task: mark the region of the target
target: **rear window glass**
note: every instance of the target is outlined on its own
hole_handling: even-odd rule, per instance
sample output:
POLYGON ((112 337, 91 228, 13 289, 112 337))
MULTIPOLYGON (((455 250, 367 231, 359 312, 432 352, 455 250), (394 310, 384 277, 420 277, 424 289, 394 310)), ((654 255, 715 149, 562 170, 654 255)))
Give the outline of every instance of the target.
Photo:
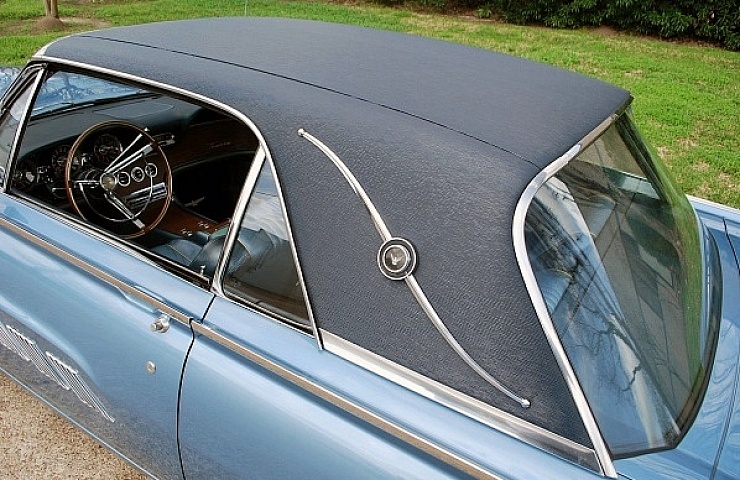
POLYGON ((702 247, 696 217, 684 196, 679 193, 659 165, 652 161, 629 117, 624 117, 546 182, 536 194, 528 210, 525 225, 525 237, 529 260, 546 307, 610 449, 616 456, 674 445, 691 419, 707 377, 716 323, 707 323, 703 308, 702 247))

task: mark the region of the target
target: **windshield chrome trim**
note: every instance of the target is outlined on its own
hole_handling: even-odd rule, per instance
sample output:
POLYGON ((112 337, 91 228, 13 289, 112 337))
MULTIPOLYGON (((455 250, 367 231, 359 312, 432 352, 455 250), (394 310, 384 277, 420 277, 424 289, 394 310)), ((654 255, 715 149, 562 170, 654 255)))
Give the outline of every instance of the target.
POLYGON ((594 469, 598 469, 599 463, 595 453, 592 449, 528 422, 512 414, 469 396, 457 390, 380 356, 325 330, 320 329, 326 350, 422 396, 498 431, 548 452, 567 459, 574 463, 594 469))
MULTIPOLYGON (((529 400, 517 394, 494 377, 477 362, 457 340, 441 318, 412 273, 408 273, 403 279, 414 297, 430 321, 446 342, 455 352, 478 376, 509 398, 517 403, 523 408, 528 408, 532 405, 529 400)), ((342 160, 324 143, 301 128, 297 132, 300 137, 304 138, 319 149, 336 167, 344 177, 369 213, 375 227, 384 243, 394 238, 378 211, 360 183, 342 160)))
POLYGON ((594 141, 619 118, 627 105, 618 114, 614 114, 605 120, 568 151, 548 165, 530 181, 521 196, 514 213, 512 232, 515 254, 524 282, 541 325, 569 389, 594 448, 602 475, 612 478, 617 478, 617 473, 607 446, 573 368, 567 356, 548 311, 529 260, 525 239, 525 225, 526 215, 530 205, 540 187, 594 141))
POLYGON ((365 422, 402 441, 475 478, 493 480, 503 480, 500 476, 446 448, 428 439, 424 438, 368 409, 340 394, 332 391, 307 377, 298 373, 235 341, 208 326, 193 321, 192 328, 196 334, 200 334, 221 346, 239 355, 285 380, 365 422))
MULTIPOLYGON (((45 69, 41 66, 37 67, 31 67, 30 69, 36 68, 37 71, 31 73, 30 75, 35 75, 35 79, 31 80, 25 80, 30 91, 28 102, 23 111, 19 120, 18 126, 15 132, 7 162, 4 166, 4 170, 2 178, 0 178, 0 191, 4 192, 8 190, 14 169, 15 161, 15 156, 19 147, 19 141, 22 134, 33 105, 37 92, 44 76, 45 69)), ((16 102, 22 93, 19 93, 13 98, 11 103, 16 102)), ((3 99, 10 100, 10 97, 3 96, 3 99)), ((20 71, 19 77, 24 72, 20 71)), ((20 87, 21 91, 25 88, 20 87)), ((5 113, 4 109, 1 113, 5 113)))
MULTIPOLYGON (((238 110, 228 105, 200 94, 184 89, 142 77, 115 70, 84 63, 46 55, 46 50, 53 41, 39 50, 32 58, 31 62, 48 62, 54 64, 67 66, 101 74, 143 85, 184 97, 203 104, 208 105, 228 114, 241 121, 250 129, 257 139, 259 147, 264 151, 267 160, 275 172, 273 159, 264 136, 251 119, 238 110)), ((307 290, 303 273, 296 249, 291 226, 282 196, 279 182, 276 182, 283 210, 283 217, 286 224, 299 282, 305 298, 308 298, 307 290)), ((323 348, 318 333, 318 329, 310 302, 306 301, 306 306, 313 335, 317 342, 318 347, 323 348)), ((223 296, 223 288, 213 280, 211 286, 213 292, 223 296)), ((223 270, 223 266, 219 265, 217 267, 223 270)), ((242 191, 242 196, 247 192, 242 191)))

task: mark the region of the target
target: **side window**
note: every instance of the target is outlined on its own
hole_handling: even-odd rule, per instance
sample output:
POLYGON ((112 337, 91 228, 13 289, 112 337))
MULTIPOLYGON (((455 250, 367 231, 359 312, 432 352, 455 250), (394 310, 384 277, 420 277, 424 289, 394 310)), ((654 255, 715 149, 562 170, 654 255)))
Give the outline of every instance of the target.
POLYGON ((291 247, 286 223, 271 167, 266 162, 262 168, 254 190, 248 204, 245 215, 241 222, 239 233, 230 256, 224 279, 224 289, 227 294, 256 305, 261 308, 278 314, 304 327, 309 326, 307 310, 291 247))
POLYGON ((4 183, 5 177, 5 172, 7 172, 8 162, 10 158, 12 146, 24 112, 27 108, 31 93, 32 88, 30 83, 15 101, 4 111, 0 121, 0 187, 4 183))
MULTIPOLYGON (((45 73, 9 169, 8 189, 12 194, 62 214, 70 222, 84 225, 118 238, 173 272, 203 285, 207 284, 217 267, 223 245, 223 233, 230 225, 247 173, 251 167, 258 144, 256 135, 243 121, 208 104, 112 78, 49 68, 45 73)), ((7 128, 2 131, 0 155, 5 155, 14 135, 7 128)), ((16 112, 29 101, 27 93, 25 101, 17 101, 5 122, 18 124, 16 112)))

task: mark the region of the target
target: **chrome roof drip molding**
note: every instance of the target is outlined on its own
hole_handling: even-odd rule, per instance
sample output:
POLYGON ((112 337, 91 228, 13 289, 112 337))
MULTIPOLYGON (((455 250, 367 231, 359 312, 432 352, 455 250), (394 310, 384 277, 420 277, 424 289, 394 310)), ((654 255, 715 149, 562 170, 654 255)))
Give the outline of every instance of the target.
POLYGON ((522 194, 514 214, 512 232, 515 254, 528 292, 541 325, 573 398, 592 443, 604 475, 613 478, 618 478, 608 449, 573 368, 569 361, 549 313, 544 299, 538 285, 530 263, 525 240, 525 223, 527 211, 538 190, 553 176, 594 141, 618 119, 627 106, 605 120, 577 144, 542 170, 527 186, 522 194))
MULTIPOLYGON (((532 405, 529 400, 517 394, 505 386, 480 366, 455 338, 437 313, 413 274, 409 273, 403 279, 419 304, 429 319, 448 344, 469 367, 488 383, 505 395, 516 402, 523 408, 528 408, 532 405)), ((375 227, 384 243, 388 242, 394 238, 376 208, 359 182, 349 169, 329 147, 301 128, 297 134, 310 142, 325 154, 339 170, 350 185, 369 213, 375 227)))

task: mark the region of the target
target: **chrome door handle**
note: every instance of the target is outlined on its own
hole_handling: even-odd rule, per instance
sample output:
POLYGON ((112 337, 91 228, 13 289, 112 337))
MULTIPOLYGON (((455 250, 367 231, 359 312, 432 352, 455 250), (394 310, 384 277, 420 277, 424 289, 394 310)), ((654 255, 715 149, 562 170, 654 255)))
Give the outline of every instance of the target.
POLYGON ((170 317, 166 314, 162 314, 152 323, 150 325, 150 331, 157 333, 165 333, 170 327, 170 317))

